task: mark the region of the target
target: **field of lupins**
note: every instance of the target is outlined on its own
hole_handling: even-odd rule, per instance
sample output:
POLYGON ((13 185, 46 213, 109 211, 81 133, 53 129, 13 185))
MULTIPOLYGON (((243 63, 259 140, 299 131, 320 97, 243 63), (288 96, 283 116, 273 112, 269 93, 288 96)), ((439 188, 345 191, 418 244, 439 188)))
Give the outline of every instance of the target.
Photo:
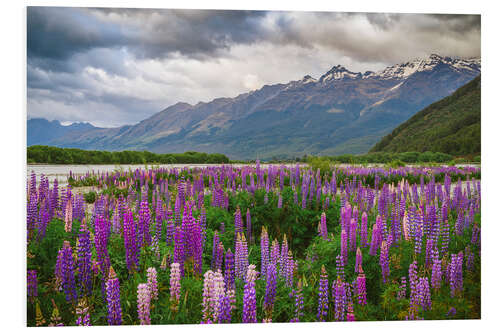
POLYGON ((389 320, 448 319, 480 318, 481 207, 480 168, 406 167, 395 169, 352 167, 334 167, 324 170, 295 166, 262 166, 257 164, 237 168, 229 165, 201 168, 133 170, 80 176, 69 175, 69 187, 59 188, 56 180, 52 186, 46 177, 31 175, 27 182, 27 326, 185 324, 389 320), (78 194, 76 186, 92 186, 98 195, 78 194))

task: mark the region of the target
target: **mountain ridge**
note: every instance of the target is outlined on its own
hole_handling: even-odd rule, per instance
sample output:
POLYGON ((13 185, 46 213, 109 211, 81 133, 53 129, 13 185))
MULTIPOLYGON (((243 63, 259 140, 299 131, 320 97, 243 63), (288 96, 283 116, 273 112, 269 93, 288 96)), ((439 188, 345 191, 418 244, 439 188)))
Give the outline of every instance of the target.
POLYGON ((455 155, 476 155, 481 153, 481 75, 474 79, 458 89, 452 94, 428 106, 397 127, 389 134, 385 136, 371 148, 369 152, 398 152, 413 151, 422 152, 429 151, 440 152, 455 155))

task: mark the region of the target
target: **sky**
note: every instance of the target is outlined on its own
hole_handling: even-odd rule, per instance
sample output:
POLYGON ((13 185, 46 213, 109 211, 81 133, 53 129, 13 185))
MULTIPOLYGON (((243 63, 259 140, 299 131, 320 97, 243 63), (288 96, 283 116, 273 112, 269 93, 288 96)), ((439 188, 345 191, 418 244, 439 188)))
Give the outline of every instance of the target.
POLYGON ((391 65, 429 56, 432 53, 454 57, 481 57, 481 19, 479 15, 448 15, 426 14, 257 11, 97 8, 41 7, 27 7, 27 106, 28 118, 43 118, 60 121, 64 124, 75 122, 87 122, 100 127, 113 127, 136 123, 178 102, 195 104, 221 97, 231 97, 260 88, 266 84, 284 83, 310 75, 317 78, 339 63, 352 71, 380 70, 391 65))

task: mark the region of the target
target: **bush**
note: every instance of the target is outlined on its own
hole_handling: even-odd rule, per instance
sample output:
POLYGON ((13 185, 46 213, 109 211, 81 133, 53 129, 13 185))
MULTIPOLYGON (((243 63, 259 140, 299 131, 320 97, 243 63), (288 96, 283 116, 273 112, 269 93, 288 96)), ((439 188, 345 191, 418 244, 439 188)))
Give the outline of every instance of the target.
POLYGON ((454 165, 459 164, 467 163, 467 160, 464 158, 455 158, 453 161, 454 165))
POLYGON ((92 191, 88 192, 83 194, 86 203, 91 204, 95 202, 96 198, 96 192, 92 191))
POLYGON ((394 160, 386 164, 387 167, 392 168, 397 168, 406 166, 406 164, 400 160, 394 160))

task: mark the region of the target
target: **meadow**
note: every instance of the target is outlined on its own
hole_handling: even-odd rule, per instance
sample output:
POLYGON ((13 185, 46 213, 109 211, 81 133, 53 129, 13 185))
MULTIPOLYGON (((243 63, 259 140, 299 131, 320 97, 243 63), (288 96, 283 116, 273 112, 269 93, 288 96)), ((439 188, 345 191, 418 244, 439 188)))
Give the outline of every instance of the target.
POLYGON ((182 324, 342 321, 469 319, 481 318, 481 171, 479 167, 430 166, 384 168, 380 167, 272 165, 262 166, 258 162, 247 166, 222 165, 199 168, 157 168, 97 173, 68 177, 68 186, 59 188, 57 178, 51 186, 47 177, 31 174, 27 181, 27 326, 182 324), (81 186, 92 187, 85 194, 76 190, 81 186))

